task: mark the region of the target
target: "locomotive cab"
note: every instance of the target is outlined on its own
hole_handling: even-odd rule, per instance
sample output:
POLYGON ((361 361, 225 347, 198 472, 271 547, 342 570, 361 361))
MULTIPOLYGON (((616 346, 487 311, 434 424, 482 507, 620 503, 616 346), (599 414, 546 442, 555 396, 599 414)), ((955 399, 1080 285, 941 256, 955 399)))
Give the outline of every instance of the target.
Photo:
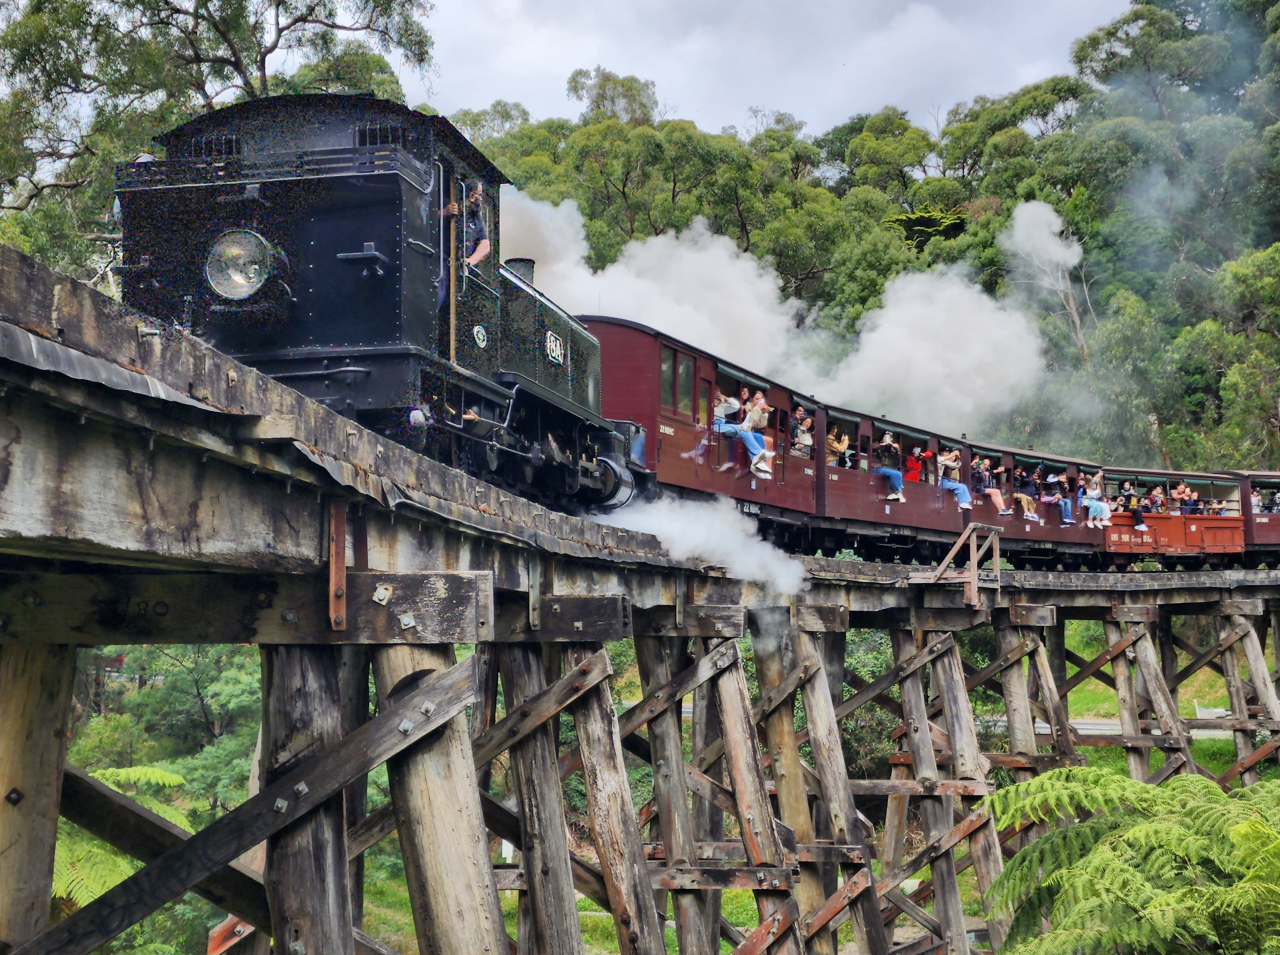
POLYGON ((229 354, 336 410, 437 458, 559 507, 578 502, 617 506, 631 494, 626 441, 599 412, 599 344, 582 325, 539 293, 516 270, 500 265, 498 194, 507 178, 447 121, 367 96, 323 94, 266 98, 216 109, 157 138, 167 158, 146 158, 118 169, 117 190, 124 241, 124 301, 144 312, 187 328, 229 354), (482 238, 490 246, 487 257, 468 265, 482 238))

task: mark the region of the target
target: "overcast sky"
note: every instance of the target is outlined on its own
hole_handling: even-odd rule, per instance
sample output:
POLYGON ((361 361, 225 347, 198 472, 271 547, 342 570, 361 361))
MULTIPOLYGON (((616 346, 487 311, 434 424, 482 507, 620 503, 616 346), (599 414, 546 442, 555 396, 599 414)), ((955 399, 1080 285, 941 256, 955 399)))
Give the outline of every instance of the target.
POLYGON ((656 80, 659 100, 671 108, 670 115, 691 119, 710 132, 731 124, 745 130, 751 106, 793 112, 817 134, 853 114, 892 104, 905 108, 915 122, 932 127, 932 115, 979 94, 998 95, 1047 76, 1068 71, 1071 41, 1123 12, 1127 0, 939 0, 911 2, 884 0, 813 0, 803 3, 753 0, 438 0, 428 23, 435 38, 435 67, 425 80, 405 69, 400 72, 410 106, 426 100, 442 112, 483 107, 498 98, 522 102, 539 119, 554 116, 577 117, 581 105, 566 100, 565 81, 572 69, 601 65, 615 72, 656 80))

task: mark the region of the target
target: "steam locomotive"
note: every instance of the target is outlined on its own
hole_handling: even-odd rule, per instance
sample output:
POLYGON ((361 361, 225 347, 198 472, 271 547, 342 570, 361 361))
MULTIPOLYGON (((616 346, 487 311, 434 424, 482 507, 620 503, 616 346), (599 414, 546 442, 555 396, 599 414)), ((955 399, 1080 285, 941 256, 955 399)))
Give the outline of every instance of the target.
POLYGON ((500 262, 498 195, 505 178, 449 121, 364 95, 324 95, 268 97, 216 109, 157 138, 167 158, 144 157, 117 170, 117 196, 123 236, 124 302, 157 318, 183 324, 220 349, 331 408, 425 453, 557 508, 625 505, 636 488, 629 457, 631 427, 600 416, 600 345, 582 324, 533 287, 530 262, 500 262), (481 262, 469 247, 482 235, 491 249, 481 262))
POLYGON ((1108 471, 1108 493, 1126 479, 1144 489, 1183 482, 1215 505, 1208 513, 1151 513, 1142 531, 1129 513, 1114 514, 1107 528, 1072 522, 1051 502, 1001 512, 982 494, 966 512, 941 484, 937 454, 946 447, 962 449, 962 482, 968 483, 971 456, 991 457, 1006 497, 1014 469, 1043 467, 1071 491, 1098 464, 948 437, 822 402, 648 327, 606 316, 572 316, 536 289, 532 261, 500 259, 498 190, 507 179, 449 121, 367 96, 328 94, 257 99, 210 112, 157 138, 167 158, 144 157, 117 170, 126 303, 161 320, 182 324, 229 353, 329 407, 415 449, 557 509, 620 508, 637 493, 697 499, 726 494, 758 521, 762 534, 789 551, 834 553, 850 547, 867 560, 937 561, 971 520, 1002 526, 1002 552, 1018 567, 1073 570, 1133 567, 1151 560, 1167 568, 1280 565, 1280 474, 1108 471), (771 411, 759 434, 772 453, 772 467, 746 460, 741 441, 715 432, 715 389, 727 395, 761 391, 771 411), (892 497, 875 452, 890 431, 903 451, 921 449, 920 478, 892 497), (814 420, 810 444, 798 439, 794 426, 801 404, 814 420), (831 425, 848 449, 829 463, 823 441, 831 425))

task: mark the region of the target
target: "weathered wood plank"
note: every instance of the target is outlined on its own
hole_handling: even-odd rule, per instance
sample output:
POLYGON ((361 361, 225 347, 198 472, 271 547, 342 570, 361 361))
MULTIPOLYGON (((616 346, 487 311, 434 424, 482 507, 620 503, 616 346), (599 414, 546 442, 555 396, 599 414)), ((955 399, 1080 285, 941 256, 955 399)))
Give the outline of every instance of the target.
MULTIPOLYGON (((1029 755, 1037 753, 1034 723, 1022 665, 999 671, 999 679, 1004 691, 1003 695, 1006 713, 1010 753, 1029 755)), ((1020 639, 1019 631, 998 618, 996 628, 997 648, 1003 657, 1011 657, 1016 650, 1024 649, 1030 653, 1030 642, 1020 639)), ((1015 778, 1020 782, 1025 782, 1033 776, 1027 769, 1015 772, 1015 778)))
MULTIPOLYGON (((669 699, 667 708, 649 722, 649 737, 653 761, 653 797, 658 809, 659 829, 670 867, 683 867, 696 860, 696 842, 682 769, 684 765, 680 711, 682 696, 669 699)), ((661 886, 672 890, 672 906, 678 942, 682 953, 690 955, 712 955, 715 938, 710 932, 703 898, 698 894, 684 891, 684 886, 671 884, 661 886)), ((675 649, 669 638, 636 636, 635 642, 637 661, 644 691, 648 696, 672 682, 671 654, 675 649)), ((707 888, 723 887, 708 884, 707 888)))
MULTIPOLYGON (((939 776, 933 746, 928 733, 928 720, 921 673, 918 669, 906 675, 901 683, 902 706, 909 731, 904 736, 909 753, 913 760, 917 780, 938 780, 939 776)), ((935 887, 935 914, 950 938, 955 938, 959 955, 967 955, 968 948, 953 854, 949 850, 939 854, 931 863, 935 887)), ((943 797, 927 797, 920 800, 920 811, 925 827, 925 838, 932 842, 942 839, 949 830, 948 811, 943 797)), ((919 649, 912 632, 896 630, 891 632, 897 659, 902 663, 919 649)), ((938 659, 949 659, 949 652, 940 655, 938 659)))
MULTIPOLYGON (((648 691, 639 703, 627 709, 619 718, 619 730, 624 741, 657 715, 678 702, 722 670, 736 663, 740 659, 736 641, 727 641, 698 658, 694 665, 687 668, 666 684, 648 691)), ((562 780, 581 768, 580 748, 576 747, 561 755, 559 762, 559 773, 562 780)))
MULTIPOLYGON (((1240 675, 1240 661, 1234 644, 1223 648, 1221 659, 1231 712, 1236 721, 1248 720, 1249 714, 1248 701, 1240 675)), ((1232 733, 1238 764, 1247 761, 1254 751, 1254 733, 1237 729, 1232 733)), ((1243 770, 1240 777, 1242 786, 1254 785, 1259 779, 1258 771, 1249 764, 1250 768, 1243 770)), ((1231 622, 1230 618, 1216 617, 1218 631, 1221 635, 1230 632, 1231 622)))
POLYGON ((427 572, 415 574, 349 573, 345 583, 343 631, 330 628, 328 575, 148 574, 0 574, 0 632, 15 643, 48 643, 50 633, 65 633, 81 645, 210 643, 305 644, 448 644, 490 639, 493 616, 492 574, 488 572, 427 572))
MULTIPOLYGON (((842 666, 834 678, 825 672, 825 667, 816 677, 803 683, 801 689, 815 769, 822 786, 823 798, 821 803, 835 840, 853 845, 864 859, 870 859, 871 853, 860 821, 843 753, 839 721, 831 694, 831 683, 842 680, 842 666)), ((858 904, 857 930, 860 944, 874 955, 885 955, 889 947, 889 939, 883 928, 875 902, 860 900, 858 904)), ((792 635, 796 657, 818 656, 818 650, 807 630, 794 630, 792 635)), ((856 874, 854 867, 845 866, 846 878, 854 878, 856 874)), ((826 899, 825 883, 819 870, 823 896, 817 904, 826 899)), ((867 876, 874 882, 870 869, 866 869, 867 876)), ((797 829, 797 841, 808 841, 801 838, 797 829)))
MULTIPOLYGON (((272 917, 271 935, 279 944, 304 950, 354 955, 351 929, 353 921, 348 876, 344 798, 340 791, 287 829, 276 832, 267 839, 265 886, 272 917)), ((262 649, 263 697, 263 789, 287 775, 302 761, 332 751, 343 736, 337 648, 282 646, 262 649)))
POLYGON ((489 729, 473 740, 474 761, 478 764, 487 763, 538 728, 611 675, 613 671, 606 651, 601 650, 574 666, 569 673, 524 702, 489 729))
MULTIPOLYGON (((1129 661, 1125 652, 1116 653, 1111 662, 1118 703, 1118 710, 1122 736, 1142 736, 1139 722, 1134 681, 1129 661)), ((1149 756, 1143 748, 1127 747, 1126 754, 1129 773, 1133 780, 1144 781, 1149 774, 1149 756)), ((1125 638, 1118 623, 1106 621, 1103 626, 1109 645, 1113 648, 1125 638)), ((1136 633, 1128 635, 1136 638, 1136 633)))
MULTIPOLYGON (((971 701, 965 683, 959 648, 953 646, 950 652, 939 658, 934 665, 934 677, 944 704, 948 727, 954 751, 953 771, 957 778, 984 781, 991 765, 980 752, 971 701)), ((987 893, 1003 870, 1003 860, 993 820, 973 831, 970 837, 970 853, 974 859, 974 866, 986 913, 988 928, 993 945, 997 949, 1003 944, 1009 929, 1009 920, 992 909, 986 900, 987 893)), ((965 798, 960 801, 968 810, 976 800, 965 798)))
MULTIPOLYGON (((1259 635, 1251 620, 1242 617, 1237 623, 1245 623, 1249 628, 1239 643, 1247 663, 1251 682, 1255 693, 1266 717, 1272 721, 1280 720, 1280 700, 1270 676, 1259 635)), ((1272 727, 1274 737, 1276 727, 1272 727)))
POLYGON ((499 642, 578 642, 600 633, 608 640, 620 640, 632 637, 632 616, 630 600, 625 595, 601 595, 557 596, 544 595, 541 600, 539 628, 531 627, 527 602, 525 598, 504 600, 499 607, 493 639, 499 642))
POLYGON ((48 925, 62 772, 66 755, 76 653, 72 646, 55 645, 44 647, 3 646, 0 650, 0 800, 0 918, 0 946, 18 946, 32 939, 48 925))
MULTIPOLYGON (((511 748, 511 765, 519 806, 520 831, 514 843, 522 851, 521 859, 529 884, 528 896, 535 952, 582 953, 583 946, 574 897, 574 887, 565 824, 565 813, 559 777, 556 771, 555 743, 545 723, 511 748)), ((529 644, 510 644, 499 649, 500 668, 508 712, 516 711, 544 688, 540 646, 529 644)))
POLYGON ((722 638, 736 640, 746 635, 746 608, 739 605, 711 605, 685 604, 683 614, 683 625, 676 626, 675 606, 667 606, 633 610, 634 632, 638 635, 673 637, 685 637, 722 638))
POLYGON ((465 663, 424 681, 388 710, 324 752, 300 764, 187 841, 19 949, 22 955, 86 955, 171 899, 227 865, 245 851, 310 814, 345 787, 349 781, 424 738, 464 709, 472 696, 472 665, 465 663), (421 712, 425 703, 434 704, 429 716, 421 712), (408 730, 399 729, 407 720, 408 730))
MULTIPOLYGON (((72 766, 67 766, 62 777, 61 816, 122 852, 145 863, 152 862, 189 840, 191 834, 72 766)), ((261 875, 246 867, 236 860, 196 883, 192 890, 229 913, 271 934, 270 915, 261 875)))
MULTIPOLYGON (((725 767, 735 797, 747 861, 754 866, 777 866, 783 862, 783 848, 777 831, 761 768, 760 747, 751 710, 745 676, 740 664, 722 671, 714 682, 721 725, 725 767)), ((785 912, 795 911, 795 902, 789 893, 759 890, 755 894, 763 926, 776 915, 783 921, 785 912)), ((787 932, 777 939, 778 955, 802 955, 803 946, 795 933, 787 932)))
MULTIPOLYGON (((701 682, 693 691, 693 717, 691 729, 691 748, 694 755, 709 748, 720 736, 719 718, 714 688, 709 682, 701 682)), ((718 842, 724 838, 724 813, 710 800, 695 793, 692 798, 692 815, 695 837, 701 842, 718 842)), ((720 891, 711 891, 705 894, 705 907, 706 933, 714 935, 721 919, 722 897, 720 891)), ((710 649, 706 640, 694 640, 693 645, 698 667, 715 654, 731 648, 737 655, 737 641, 732 639, 710 649)), ((722 760, 716 760, 703 767, 709 778, 718 783, 724 780, 722 760)), ((743 617, 745 629, 745 607, 743 617)))
MULTIPOLYGON (((782 822, 794 831, 797 842, 813 842, 814 836, 807 791, 796 741, 794 702, 797 687, 815 674, 821 674, 821 663, 812 651, 801 657, 795 645, 791 648, 797 659, 797 666, 788 673, 784 660, 792 615, 787 607, 752 610, 749 617, 760 696, 755 707, 764 713, 765 740, 771 758, 772 776, 776 789, 779 814, 782 822)), ((815 864, 803 864, 794 894, 802 912, 814 910, 825 898, 820 870, 815 864)), ((816 955, 835 955, 835 942, 828 931, 808 940, 806 948, 816 955)), ((821 693, 826 694, 826 682, 823 674, 821 693)), ((848 773, 841 773, 839 778, 842 783, 848 773)))
MULTIPOLYGON (((505 930, 488 852, 488 839, 480 808, 475 764, 464 714, 459 714, 423 744, 387 762, 391 796, 420 951, 441 955, 469 955, 484 951, 500 952, 505 946, 505 930)), ((374 649, 373 671, 381 708, 386 708, 400 687, 423 675, 448 670, 454 665, 454 649, 443 646, 396 646, 374 649)))
MULTIPOLYGON (((589 822, 619 939, 621 955, 665 955, 664 935, 649 881, 625 766, 623 747, 611 693, 607 685, 598 685, 571 708, 583 758, 583 778, 589 822)), ((599 645, 570 644, 565 653, 569 666, 582 666, 599 645)), ((559 598, 545 598, 554 607, 559 598)), ((654 767, 659 772, 666 767, 654 767)), ((679 766, 669 771, 679 772, 679 766)))

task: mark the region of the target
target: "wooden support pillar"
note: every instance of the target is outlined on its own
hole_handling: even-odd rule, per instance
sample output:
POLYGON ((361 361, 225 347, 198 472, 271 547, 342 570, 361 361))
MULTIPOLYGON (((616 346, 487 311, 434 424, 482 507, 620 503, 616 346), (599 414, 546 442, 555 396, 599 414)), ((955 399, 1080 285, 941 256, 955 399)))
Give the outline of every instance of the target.
MULTIPOLYGON (((1112 670, 1117 694, 1119 719, 1122 736, 1142 736, 1135 696, 1135 688, 1132 670, 1126 652, 1120 652, 1112 661, 1112 670)), ((1126 752, 1128 770, 1132 780, 1145 781, 1150 773, 1148 751, 1143 747, 1127 747, 1126 752)), ((1104 621, 1104 630, 1109 646, 1113 646, 1123 639, 1120 623, 1104 621)))
MULTIPOLYGON (((265 884, 272 920, 272 935, 278 950, 295 955, 353 955, 351 895, 349 890, 344 797, 339 793, 308 815, 268 839, 265 884)), ((314 757, 337 744, 342 737, 341 700, 337 651, 331 647, 279 645, 261 648, 263 668, 264 752, 263 783, 267 787, 292 770, 298 762, 314 757)))
POLYGON ((1154 640, 1148 624, 1131 624, 1137 628, 1141 628, 1133 644, 1139 670, 1144 675, 1147 692, 1155 717, 1159 722, 1163 733, 1175 746, 1166 750, 1167 759, 1172 757, 1174 748, 1183 755, 1183 764, 1174 771, 1191 773, 1194 769, 1187 734, 1162 673, 1154 640))
POLYGON ((1042 643, 1034 648, 1030 656, 1030 668, 1038 674, 1042 705, 1047 712, 1056 754, 1074 757, 1076 751, 1071 735, 1071 729, 1064 701, 1059 695, 1058 684, 1053 675, 1050 661, 1042 643))
MULTIPOLYGON (((1240 673, 1240 659, 1234 643, 1222 650, 1221 659, 1232 717, 1237 720, 1249 720, 1248 699, 1240 673)), ((1232 733, 1238 761, 1247 759, 1254 752, 1254 734, 1248 730, 1236 730, 1232 733)), ((1220 641, 1230 633, 1234 617, 1215 617, 1216 630, 1220 641)), ((1249 786, 1259 781, 1257 768, 1249 768, 1242 772, 1240 778, 1242 786, 1249 786)))
MULTIPOLYGON (((859 942, 873 955, 888 955, 889 941, 881 918, 870 861, 873 855, 866 841, 849 784, 847 767, 843 754, 840 730, 830 690, 830 675, 826 673, 824 661, 824 673, 802 683, 801 690, 814 758, 815 771, 822 785, 826 815, 836 842, 854 845, 863 855, 869 887, 859 898, 855 908, 855 920, 859 942)), ((801 629, 793 632, 795 657, 799 660, 818 656, 818 650, 810 634, 801 629)), ((843 638, 840 642, 840 679, 843 679, 843 638)), ((858 870, 848 866, 845 877, 853 878, 858 870)), ((832 943, 838 942, 833 932, 832 943)))
MULTIPOLYGON (((980 750, 973 711, 967 689, 958 645, 953 642, 952 647, 933 662, 933 673, 943 700, 953 754, 953 777, 958 780, 984 781, 991 766, 980 750)), ((1009 923, 1007 918, 992 914, 986 895, 1003 870, 1003 858, 994 819, 989 819, 969 836, 969 846, 979 887, 982 893, 993 950, 999 950, 1008 935, 1009 923)), ((966 811, 973 809, 982 800, 964 797, 961 801, 966 811)), ((1052 686, 1044 687, 1041 674, 1042 689, 1053 693, 1052 686)))
POLYGON ((48 926, 62 773, 68 741, 68 727, 76 653, 74 647, 62 645, 44 646, 11 645, 0 648, 0 909, 0 952, 28 941, 48 926))
MULTIPOLYGON (((764 717, 765 732, 781 821, 794 831, 797 842, 812 843, 814 836, 807 790, 795 735, 795 695, 793 691, 764 717)), ((752 611, 749 617, 752 635, 757 678, 762 694, 780 684, 787 675, 785 662, 786 638, 790 629, 790 608, 781 607, 752 611)), ((825 901, 821 872, 815 863, 801 863, 799 883, 794 892, 802 914, 814 911, 825 901)), ((817 955, 834 955, 835 945, 830 930, 821 930, 807 941, 807 950, 817 955)), ((802 657, 794 647, 797 666, 802 657)), ((847 792, 847 773, 841 785, 847 792)), ((823 678, 823 695, 827 689, 823 678)), ((810 737, 816 749, 817 741, 810 737)))
MULTIPOLYGON (((912 756, 917 781, 935 781, 940 778, 930 733, 920 669, 915 669, 904 677, 901 683, 901 697, 907 731, 903 737, 912 756)), ((957 955, 968 955, 969 951, 953 853, 947 850, 931 862, 931 869, 934 886, 934 915, 957 955)), ((952 822, 943 797, 925 796, 919 800, 927 842, 939 841, 950 830, 952 822)), ((891 634, 897 662, 902 663, 924 645, 917 646, 912 631, 892 630, 891 634)))
MULTIPOLYGON (((725 766, 738 810, 747 864, 754 867, 782 865, 784 857, 761 767, 759 742, 754 723, 744 670, 739 662, 722 671, 714 681, 721 722, 725 766)), ((754 892, 761 921, 783 914, 794 902, 787 891, 764 889, 754 892)), ((774 955, 801 955, 804 949, 797 930, 789 929, 774 944, 774 955)))
POLYGON ((1162 613, 1157 625, 1157 634, 1162 674, 1176 707, 1178 703, 1178 689, 1175 683, 1178 671, 1177 650, 1173 635, 1172 616, 1162 613))
MULTIPOLYGON (((1019 660, 999 673, 1006 712, 1010 753, 1025 755, 1035 755, 1038 751, 1036 746, 1034 719, 1031 710, 1023 661, 1019 660)), ((1017 648, 1022 639, 1020 631, 1008 623, 1007 614, 1002 613, 997 616, 996 623, 997 650, 1001 654, 1009 653, 1017 648)), ((1024 782, 1032 778, 1035 772, 1028 769, 1019 769, 1014 771, 1017 781, 1024 782)))
MULTIPOLYGON (((822 661, 828 692, 833 708, 843 702, 843 672, 847 641, 847 634, 842 631, 828 631, 820 635, 816 640, 818 652, 822 661)), ((815 799, 813 803, 813 821, 815 838, 819 840, 830 840, 834 837, 829 810, 823 800, 815 799)), ((820 863, 824 893, 828 898, 839 888, 839 865, 833 860, 820 863)), ((836 729, 839 736, 839 721, 836 720, 836 729)))
MULTIPOLYGON (((1273 720, 1280 720, 1280 699, 1271 681, 1260 637, 1251 619, 1244 617, 1232 617, 1233 623, 1250 626, 1239 643, 1248 666, 1250 679, 1266 718, 1273 720)), ((1280 735, 1273 732, 1272 736, 1280 735)))
MULTIPOLYGON (((720 722, 714 687, 711 682, 704 682, 694 689, 693 704, 693 722, 691 730, 692 752, 696 754, 705 751, 720 738, 720 722)), ((696 840, 702 842, 720 842, 724 840, 724 813, 713 801, 695 793, 692 798, 692 819, 696 840)), ((706 921, 706 932, 713 939, 718 938, 722 903, 722 890, 710 890, 703 893, 705 900, 704 917, 706 921)), ((704 774, 716 782, 724 782, 722 756, 704 768, 704 774)), ((696 656, 700 659, 708 649, 705 641, 695 639, 693 643, 696 656)))
MULTIPOLYGON (((472 707, 470 734, 473 740, 492 727, 496 721, 498 682, 499 677, 497 653, 497 645, 493 643, 478 643, 475 648, 478 690, 476 703, 472 707)), ((489 793, 492 774, 491 761, 476 767, 478 787, 482 792, 489 793)))
MULTIPOLYGON (((564 806, 551 729, 544 724, 510 749, 511 765, 521 812, 521 853, 528 886, 528 903, 533 952, 578 955, 584 951, 577 913, 565 823, 564 806)), ((544 688, 541 656, 537 645, 517 643, 499 649, 499 660, 508 714, 519 710, 521 704, 544 688)))
MULTIPOLYGON (((1060 688, 1065 685, 1067 678, 1067 664, 1065 634, 1066 620, 1059 619, 1056 623, 1044 628, 1044 641, 1051 671, 1055 683, 1055 687, 1060 688)), ((1064 694, 1061 698, 1064 712, 1069 715, 1069 706, 1067 698, 1064 694)))
MULTIPOLYGON (((505 932, 488 851, 488 838, 480 806, 477 780, 465 715, 460 714, 413 750, 388 762, 390 788, 420 951, 441 955, 462 955, 506 952, 505 932)), ((378 695, 384 706, 400 687, 411 685, 419 677, 451 667, 456 659, 451 645, 380 647, 374 651, 374 674, 378 695)))
MULTIPOLYGON (((344 645, 338 648, 339 682, 341 698, 341 719, 343 736, 350 733, 369 720, 369 656, 367 647, 357 645, 344 645)), ((364 855, 360 854, 349 861, 349 879, 353 924, 354 928, 362 928, 364 905, 364 855)), ((346 822, 349 829, 365 818, 367 811, 367 776, 361 776, 344 791, 346 822)))
MULTIPOLYGON (((658 810, 658 824, 668 866, 697 866, 696 841, 684 777, 680 701, 668 701, 671 705, 649 722, 649 738, 652 755, 654 800, 658 810)), ((707 920, 703 893, 694 891, 676 891, 671 894, 680 955, 713 955, 718 949, 718 940, 707 920)), ((646 695, 670 681, 673 675, 672 656, 676 648, 671 641, 681 638, 642 637, 635 636, 637 660, 643 688, 646 695)))
MULTIPOLYGON (((572 708, 582 759, 589 822, 619 939, 620 955, 665 955, 663 922, 658 915, 628 782, 618 722, 608 682, 593 687, 572 708)), ((600 648, 599 644, 569 644, 564 657, 568 666, 579 667, 600 648)), ((674 767, 669 763, 662 769, 672 774, 668 781, 680 786, 683 805, 683 756, 674 767)), ((655 777, 660 771, 653 756, 655 777)), ((676 749, 679 753, 677 725, 676 749)))

